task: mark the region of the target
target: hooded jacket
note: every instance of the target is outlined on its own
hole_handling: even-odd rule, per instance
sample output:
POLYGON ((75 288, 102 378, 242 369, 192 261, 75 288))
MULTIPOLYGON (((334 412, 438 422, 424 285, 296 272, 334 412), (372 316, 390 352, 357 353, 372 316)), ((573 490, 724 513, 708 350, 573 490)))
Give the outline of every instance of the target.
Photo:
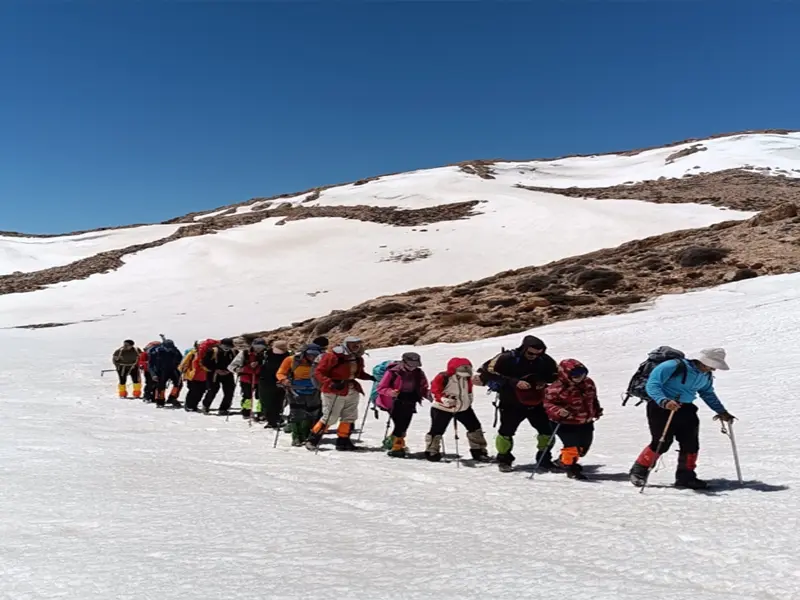
POLYGON ((179 369, 182 374, 183 378, 187 381, 206 382, 208 373, 202 366, 198 364, 198 352, 196 348, 192 348, 184 357, 179 367, 179 369))
POLYGON ((595 384, 591 378, 587 377, 579 383, 575 383, 570 379, 569 374, 572 370, 585 366, 575 359, 566 359, 559 362, 558 380, 547 388, 545 396, 545 409, 550 420, 567 425, 577 425, 591 422, 601 413, 595 384), (567 417, 563 417, 559 414, 560 410, 565 410, 570 413, 567 417))
POLYGON ((496 382, 500 387, 499 396, 501 407, 505 404, 516 403, 526 406, 537 406, 543 402, 545 386, 557 380, 558 368, 556 363, 546 352, 546 345, 538 338, 534 336, 526 336, 519 348, 502 353, 490 361, 483 371, 484 380, 496 382), (544 349, 543 353, 532 360, 525 358, 525 350, 530 347, 540 347, 544 349), (527 390, 521 390, 516 387, 519 381, 526 381, 531 387, 527 390))
POLYGON ((218 370, 230 370, 230 365, 235 357, 234 350, 225 350, 220 345, 216 345, 208 352, 204 355, 202 362, 202 366, 212 373, 218 370))
POLYGON ((458 368, 467 366, 472 370, 472 363, 467 358, 451 358, 448 362, 446 371, 436 375, 431 384, 431 392, 433 399, 433 407, 444 411, 453 413, 465 411, 472 407, 473 400, 473 385, 471 377, 459 377, 456 373, 458 368))
POLYGON ((404 382, 410 381, 414 388, 413 392, 417 397, 419 401, 430 396, 430 388, 428 380, 421 368, 409 370, 404 367, 402 362, 398 362, 387 369, 378 385, 378 394, 376 405, 385 410, 391 411, 397 398, 392 393, 393 391, 401 392, 404 386, 404 382))
POLYGON ((363 395, 363 388, 356 379, 373 381, 374 377, 364 372, 364 361, 362 356, 352 354, 343 346, 337 346, 323 354, 315 370, 314 375, 323 393, 344 396, 348 395, 352 389, 363 395))
POLYGON ((161 344, 152 348, 148 353, 148 369, 151 375, 162 378, 171 376, 176 373, 184 357, 178 348, 173 345, 161 344))
POLYGON ((255 352, 251 347, 250 349, 240 351, 229 365, 229 370, 239 374, 240 383, 253 384, 258 381, 260 372, 262 367, 261 362, 264 354, 255 352), (253 363, 258 363, 254 369, 251 365, 253 363))
POLYGON ((275 386, 277 385, 277 372, 285 359, 292 356, 289 352, 280 353, 276 353, 273 348, 269 348, 262 356, 261 361, 261 366, 259 372, 259 381, 268 384, 275 386))

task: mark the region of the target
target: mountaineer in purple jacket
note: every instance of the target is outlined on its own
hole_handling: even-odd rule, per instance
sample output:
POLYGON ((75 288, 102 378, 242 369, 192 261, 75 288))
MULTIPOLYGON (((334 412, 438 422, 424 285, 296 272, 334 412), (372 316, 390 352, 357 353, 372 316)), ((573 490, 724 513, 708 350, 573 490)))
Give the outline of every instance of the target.
POLYGON ((712 372, 716 370, 729 371, 724 348, 711 348, 700 351, 694 358, 664 361, 651 372, 645 388, 650 399, 647 403, 647 418, 652 439, 650 443, 640 454, 630 471, 631 482, 639 488, 645 484, 649 472, 660 456, 667 452, 675 438, 679 444, 679 454, 675 485, 682 488, 705 489, 708 483, 697 478, 695 471, 699 449, 699 421, 694 400, 698 394, 716 414, 715 419, 730 423, 734 418, 725 408, 714 391, 712 372), (670 415, 675 412, 659 455, 659 443, 670 415))

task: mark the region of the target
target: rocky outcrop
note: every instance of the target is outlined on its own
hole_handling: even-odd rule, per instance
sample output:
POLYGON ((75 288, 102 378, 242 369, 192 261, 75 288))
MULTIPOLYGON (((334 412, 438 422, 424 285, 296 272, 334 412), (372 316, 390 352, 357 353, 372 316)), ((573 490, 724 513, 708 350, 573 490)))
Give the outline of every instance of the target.
POLYGON ((487 278, 450 287, 424 288, 368 301, 358 306, 275 330, 246 334, 285 339, 298 344, 318 335, 327 335, 333 339, 352 334, 360 336, 372 347, 445 342, 462 342, 515 333, 557 321, 623 312, 640 303, 664 294, 681 293, 754 277, 800 271, 800 221, 797 204, 787 202, 746 221, 720 223, 708 228, 669 233, 541 266, 508 271, 487 278))
POLYGON ((27 273, 15 273, 0 277, 0 295, 34 291, 49 285, 70 281, 84 279, 96 274, 106 273, 122 267, 124 256, 160 246, 181 238, 210 234, 235 227, 259 222, 267 218, 284 217, 275 225, 281 225, 287 222, 313 218, 341 218, 404 227, 415 227, 440 222, 464 219, 474 215, 478 200, 430 207, 416 210, 365 206, 331 206, 299 207, 288 205, 274 209, 229 216, 219 215, 186 224, 170 236, 150 242, 104 252, 65 265, 27 273))
POLYGON ((698 203, 745 211, 763 211, 784 203, 796 201, 800 196, 800 179, 768 175, 740 169, 734 169, 711 173, 697 174, 682 178, 660 179, 600 188, 554 188, 517 185, 522 189, 551 193, 572 197, 598 199, 631 199, 659 203, 698 203))

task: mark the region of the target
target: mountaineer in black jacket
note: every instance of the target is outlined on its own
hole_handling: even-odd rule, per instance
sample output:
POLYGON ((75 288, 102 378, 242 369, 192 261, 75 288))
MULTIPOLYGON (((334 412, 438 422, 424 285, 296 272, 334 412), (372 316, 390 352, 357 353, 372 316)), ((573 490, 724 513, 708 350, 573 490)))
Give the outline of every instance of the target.
POLYGON ((500 425, 496 439, 497 459, 500 470, 504 472, 510 471, 515 458, 511 452, 513 448, 513 437, 522 421, 527 419, 538 432, 537 445, 537 461, 541 458, 543 467, 549 468, 553 466, 549 448, 551 443, 552 427, 543 405, 546 386, 557 379, 558 368, 556 363, 546 352, 546 346, 543 341, 534 336, 526 336, 519 348, 503 352, 483 365, 480 371, 480 379, 492 390, 498 392, 500 417, 500 425))
POLYGON ((235 357, 234 344, 232 339, 226 338, 203 356, 202 365, 208 372, 208 389, 203 400, 203 412, 207 415, 216 396, 221 387, 223 391, 223 398, 218 411, 218 415, 227 415, 231 406, 236 385, 235 374, 228 368, 235 357))

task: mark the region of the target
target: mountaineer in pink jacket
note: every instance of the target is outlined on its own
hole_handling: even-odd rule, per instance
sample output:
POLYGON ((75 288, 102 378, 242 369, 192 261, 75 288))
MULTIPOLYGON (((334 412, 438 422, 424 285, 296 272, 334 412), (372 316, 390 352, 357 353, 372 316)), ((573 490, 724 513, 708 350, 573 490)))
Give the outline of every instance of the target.
POLYGON ((387 369, 378 386, 377 406, 389 411, 394 427, 391 437, 392 446, 387 455, 394 457, 405 457, 407 452, 405 442, 407 430, 416 411, 416 405, 421 404, 422 400, 430 396, 428 380, 421 368, 421 359, 418 353, 412 352, 403 353, 401 360, 387 369))

